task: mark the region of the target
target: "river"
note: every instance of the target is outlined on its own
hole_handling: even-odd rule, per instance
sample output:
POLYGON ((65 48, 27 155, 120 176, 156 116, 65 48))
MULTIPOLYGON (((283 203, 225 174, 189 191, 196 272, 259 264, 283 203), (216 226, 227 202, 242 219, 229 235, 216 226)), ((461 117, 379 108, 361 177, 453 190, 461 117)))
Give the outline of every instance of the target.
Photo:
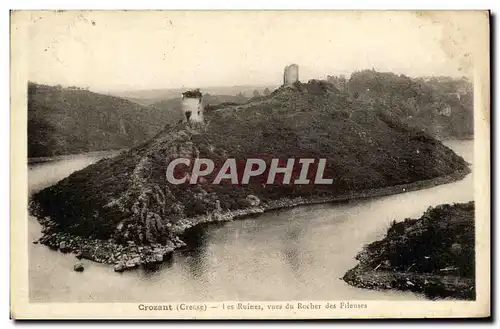
MULTIPOLYGON (((389 291, 371 291, 350 286, 340 279, 348 269, 356 265, 354 257, 364 244, 383 238, 390 222, 403 220, 408 217, 417 218, 430 206, 446 203, 473 201, 473 174, 469 174, 464 180, 423 190, 384 197, 365 199, 339 204, 326 204, 306 206, 266 213, 256 217, 206 227, 195 231, 190 243, 190 250, 175 251, 172 261, 163 264, 155 271, 140 269, 116 274, 111 266, 84 260, 85 272, 73 272, 73 266, 77 261, 74 255, 52 251, 46 246, 30 243, 40 237, 41 228, 35 218, 29 217, 29 295, 32 302, 80 302, 84 301, 115 302, 160 302, 247 300, 261 301, 284 300, 412 300, 425 298, 420 295, 407 292, 389 291)), ((82 155, 71 159, 29 165, 28 179, 29 193, 51 185, 70 174, 100 159, 103 155, 97 156, 82 155)), ((473 141, 448 141, 444 143, 471 164, 473 160, 473 141)))

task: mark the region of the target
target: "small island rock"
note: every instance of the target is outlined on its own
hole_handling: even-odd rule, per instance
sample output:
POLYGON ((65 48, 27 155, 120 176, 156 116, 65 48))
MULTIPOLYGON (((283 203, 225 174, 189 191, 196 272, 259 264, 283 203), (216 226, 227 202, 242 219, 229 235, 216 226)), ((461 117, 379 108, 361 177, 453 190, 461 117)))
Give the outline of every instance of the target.
POLYGON ((74 271, 79 272, 83 272, 84 270, 84 265, 82 263, 78 263, 74 265, 74 271))

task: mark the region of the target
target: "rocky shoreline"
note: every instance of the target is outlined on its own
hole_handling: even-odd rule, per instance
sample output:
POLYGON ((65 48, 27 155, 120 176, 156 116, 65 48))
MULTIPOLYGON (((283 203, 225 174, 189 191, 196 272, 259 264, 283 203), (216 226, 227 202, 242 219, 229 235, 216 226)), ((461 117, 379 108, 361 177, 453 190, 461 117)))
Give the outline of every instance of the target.
POLYGON ((54 250, 58 250, 64 253, 73 253, 78 259, 85 258, 96 262, 113 265, 116 272, 120 272, 138 267, 142 265, 146 266, 160 263, 171 258, 172 254, 175 250, 187 246, 180 238, 186 231, 199 225, 210 223, 225 222, 268 211, 296 207, 294 206, 346 201, 372 197, 378 197, 413 191, 453 182, 463 179, 471 170, 467 168, 452 174, 417 182, 352 193, 340 196, 317 198, 305 198, 301 197, 290 199, 285 198, 267 203, 261 203, 258 199, 253 202, 253 206, 248 208, 225 212, 217 211, 204 215, 180 219, 170 229, 173 234, 173 238, 165 244, 157 244, 139 245, 129 240, 127 245, 117 243, 114 239, 102 240, 82 237, 55 230, 55 223, 48 217, 37 219, 43 227, 41 238, 32 243, 42 243, 54 250))
POLYGON ((32 243, 43 244, 54 250, 58 250, 64 253, 73 253, 77 259, 86 259, 100 263, 114 265, 115 272, 120 272, 137 267, 143 264, 147 265, 152 264, 161 263, 169 258, 174 250, 185 246, 185 243, 176 237, 173 241, 169 241, 166 245, 157 244, 145 245, 137 245, 131 241, 126 245, 116 243, 113 239, 104 240, 87 238, 67 233, 53 230, 54 224, 49 218, 37 219, 43 227, 41 238, 32 243))
POLYGON ((343 275, 343 280, 349 284, 360 288, 380 290, 392 289, 422 293, 431 299, 442 298, 452 298, 468 300, 475 300, 475 266, 474 201, 463 204, 441 205, 428 209, 420 219, 406 219, 402 222, 394 223, 389 229, 385 238, 365 246, 355 257, 360 263, 343 275))
MULTIPOLYGON (((461 277, 456 275, 440 275, 399 272, 395 272, 387 270, 373 270, 369 267, 357 265, 355 268, 351 269, 344 275, 343 280, 349 284, 359 288, 379 290, 387 290, 391 289, 421 293, 432 299, 449 297, 458 299, 471 300, 475 299, 475 288, 474 279, 461 277)), ((450 272, 454 269, 448 269, 450 272)))

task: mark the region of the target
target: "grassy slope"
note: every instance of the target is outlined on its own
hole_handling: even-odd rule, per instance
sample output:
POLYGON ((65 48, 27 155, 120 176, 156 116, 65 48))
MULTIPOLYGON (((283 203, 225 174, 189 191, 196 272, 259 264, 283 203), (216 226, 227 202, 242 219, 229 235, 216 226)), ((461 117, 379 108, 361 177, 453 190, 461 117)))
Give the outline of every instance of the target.
POLYGON ((439 142, 425 134, 402 124, 386 110, 351 101, 331 85, 314 81, 307 84, 298 84, 293 88, 281 88, 270 96, 258 99, 241 106, 232 106, 207 113, 207 126, 194 128, 181 124, 168 127, 146 143, 114 158, 103 160, 71 175, 57 184, 41 191, 33 197, 32 210, 39 216, 50 216, 62 229, 80 235, 90 235, 105 238, 113 237, 122 241, 130 239, 139 243, 162 242, 169 236, 169 226, 181 218, 203 214, 216 210, 219 204, 223 211, 250 207, 246 198, 251 193, 264 202, 298 196, 333 196, 438 177, 466 168, 465 161, 439 142), (208 157, 220 163, 229 157, 243 159, 257 155, 264 158, 313 157, 327 158, 326 176, 335 180, 332 185, 319 186, 303 185, 282 185, 266 186, 255 180, 245 186, 200 184, 196 185, 169 185, 164 177, 168 160, 179 157, 208 157))
POLYGON ((30 83, 28 87, 28 157, 39 157, 114 149, 130 148, 150 138, 164 127, 166 123, 174 119, 167 113, 159 109, 147 108, 121 98, 103 95, 84 90, 74 90, 30 83))

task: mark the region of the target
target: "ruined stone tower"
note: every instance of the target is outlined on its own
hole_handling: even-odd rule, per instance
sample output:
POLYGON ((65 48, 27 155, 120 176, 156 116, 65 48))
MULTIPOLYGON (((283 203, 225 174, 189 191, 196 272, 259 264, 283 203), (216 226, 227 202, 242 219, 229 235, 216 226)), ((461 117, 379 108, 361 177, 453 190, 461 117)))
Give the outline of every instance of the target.
POLYGON ((286 66, 284 70, 284 76, 283 85, 288 86, 292 86, 295 82, 299 81, 299 68, 297 64, 292 64, 287 66, 286 66))
POLYGON ((203 122, 203 113, 204 109, 202 93, 197 88, 196 90, 192 90, 182 93, 182 99, 181 103, 182 111, 184 115, 186 122, 203 122))

